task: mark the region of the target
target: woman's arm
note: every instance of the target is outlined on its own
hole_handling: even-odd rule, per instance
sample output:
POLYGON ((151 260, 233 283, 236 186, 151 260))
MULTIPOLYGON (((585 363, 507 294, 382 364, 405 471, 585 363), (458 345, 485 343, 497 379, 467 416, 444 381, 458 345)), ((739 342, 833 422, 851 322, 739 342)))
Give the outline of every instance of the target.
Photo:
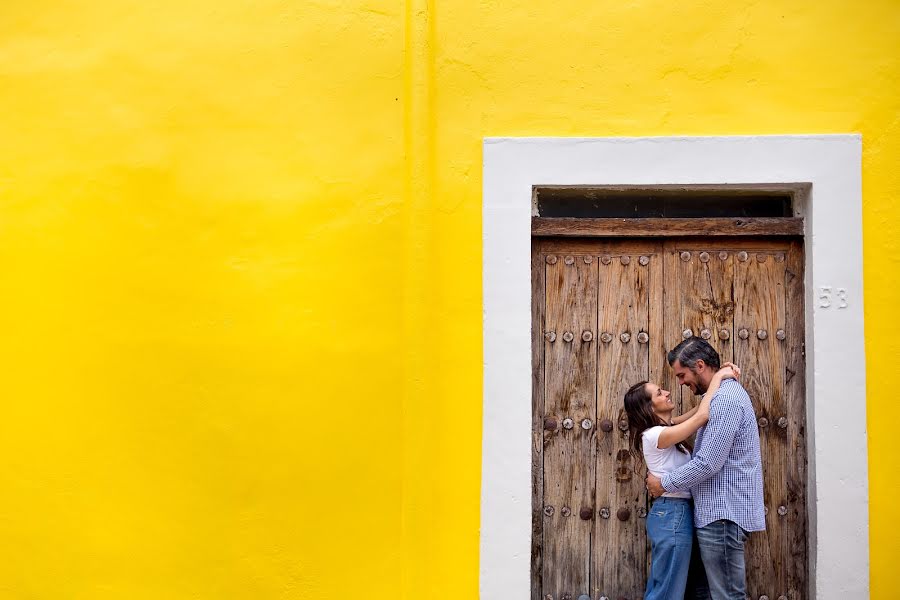
POLYGON ((681 416, 677 421, 673 419, 676 424, 672 426, 664 428, 658 439, 657 445, 661 450, 679 443, 691 436, 702 426, 708 422, 711 399, 718 390, 723 380, 729 378, 740 379, 740 369, 731 363, 725 363, 714 376, 699 405, 681 416))

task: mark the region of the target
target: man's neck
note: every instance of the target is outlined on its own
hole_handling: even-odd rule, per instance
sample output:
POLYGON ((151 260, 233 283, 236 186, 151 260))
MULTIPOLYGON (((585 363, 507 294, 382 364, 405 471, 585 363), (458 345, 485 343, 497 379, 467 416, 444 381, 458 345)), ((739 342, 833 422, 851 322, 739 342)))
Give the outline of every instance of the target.
POLYGON ((712 374, 707 377, 704 377, 700 379, 698 387, 698 395, 702 396, 707 392, 710 384, 712 380, 712 374))

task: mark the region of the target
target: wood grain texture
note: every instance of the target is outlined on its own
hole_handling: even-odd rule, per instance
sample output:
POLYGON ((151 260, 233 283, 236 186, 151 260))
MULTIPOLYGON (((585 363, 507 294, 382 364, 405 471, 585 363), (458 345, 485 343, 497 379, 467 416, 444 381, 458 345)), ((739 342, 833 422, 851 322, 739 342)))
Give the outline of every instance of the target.
MULTIPOLYGON (((696 336, 710 336, 706 339, 718 352, 722 362, 733 361, 733 317, 734 313, 733 278, 734 252, 713 244, 697 249, 678 242, 667 242, 665 246, 670 257, 670 264, 674 272, 672 304, 667 305, 667 314, 680 313, 680 321, 671 323, 674 346, 682 340, 684 330, 689 329, 696 336)), ((691 410, 699 401, 699 397, 683 387, 679 391, 682 411, 691 410)))
POLYGON ((785 254, 786 244, 747 254, 747 260, 735 262, 735 327, 748 329, 748 339, 738 337, 735 350, 737 362, 743 369, 742 382, 751 397, 759 424, 760 443, 764 478, 764 501, 768 510, 766 531, 752 534, 745 548, 748 579, 748 593, 753 597, 764 595, 776 598, 786 587, 786 570, 784 563, 785 530, 784 519, 776 510, 785 503, 786 447, 776 420, 787 413, 784 401, 784 369, 783 342, 777 339, 776 331, 785 327, 784 262, 775 259, 785 254), (760 330, 766 333, 765 340, 757 336, 760 330))
POLYGON ((649 329, 648 352, 649 369, 648 380, 670 391, 675 380, 673 374, 666 363, 667 346, 666 333, 664 250, 661 241, 653 250, 652 254, 648 252, 649 286, 648 324, 649 329))
POLYGON ((597 261, 585 262, 582 257, 570 254, 550 254, 553 258, 549 263, 545 257, 545 331, 556 334, 553 342, 545 338, 545 374, 544 419, 553 419, 558 426, 546 430, 543 452, 543 499, 544 503, 542 593, 559 599, 569 594, 574 599, 589 590, 592 521, 580 519, 581 508, 593 508, 594 462, 591 455, 592 441, 596 416, 596 347, 598 268, 597 261), (592 425, 588 430, 581 426, 583 419, 589 419, 592 425), (562 426, 566 419, 572 419, 572 428, 562 426), (585 332, 591 332, 591 341, 582 339, 585 332))
POLYGON ((611 420, 614 426, 610 433, 599 432, 596 450, 597 470, 596 495, 598 507, 609 510, 608 518, 597 518, 595 527, 592 590, 596 596, 639 598, 643 592, 647 574, 645 518, 640 517, 640 509, 647 507, 642 458, 630 450, 623 400, 624 394, 631 385, 649 377, 649 344, 638 342, 637 335, 642 332, 649 334, 650 267, 640 264, 640 254, 634 253, 634 247, 624 243, 619 252, 611 253, 609 265, 600 264, 600 296, 598 321, 601 335, 605 332, 613 336, 609 343, 599 343, 597 418, 611 420), (623 420, 626 424, 625 432, 618 426, 623 420), (623 264, 623 256, 629 264, 623 264))
POLYGON ((532 236, 612 237, 652 236, 661 237, 695 236, 714 237, 739 235, 790 236, 803 235, 803 219, 790 217, 782 218, 745 218, 739 217, 717 218, 604 218, 532 217, 532 236))
POLYGON ((785 367, 785 404, 787 408, 788 425, 785 429, 784 451, 787 458, 786 487, 788 513, 783 518, 786 529, 784 552, 787 586, 785 594, 789 600, 800 600, 807 597, 809 544, 808 539, 807 451, 805 385, 805 330, 803 244, 799 241, 792 241, 788 248, 784 277, 785 296, 786 300, 784 355, 785 367))
MULTIPOLYGON (((679 267, 677 263, 679 259, 674 245, 666 242, 663 246, 664 284, 664 306, 657 309, 663 315, 665 346, 664 350, 666 354, 682 341, 682 293, 678 278, 679 267)), ((663 388, 670 391, 675 402, 677 415, 685 412, 684 397, 682 386, 678 385, 673 373, 666 362, 665 377, 666 384, 663 388)))
POLYGON ((532 513, 531 564, 531 600, 541 600, 543 559, 543 453, 544 375, 544 360, 545 284, 545 261, 540 251, 540 244, 533 240, 531 269, 532 283, 532 328, 531 333, 532 349, 532 513))
MULTIPOLYGON (((649 367, 648 380, 655 383, 664 389, 671 390, 675 382, 674 376, 666 361, 667 350, 666 345, 665 297, 664 248, 662 242, 659 242, 653 254, 649 256, 649 287, 650 291, 648 311, 649 324, 648 357, 649 367)), ((649 537, 645 547, 646 558, 645 565, 646 573, 650 573, 650 563, 651 557, 649 537)), ((649 495, 645 493, 645 510, 649 511, 652 500, 649 495)), ((641 456, 640 461, 645 472, 647 467, 641 456)))
POLYGON ((546 253, 589 255, 599 257, 605 254, 618 254, 622 252, 623 244, 627 244, 630 252, 643 254, 652 253, 659 245, 658 240, 646 239, 629 239, 577 238, 553 237, 539 238, 542 251, 546 253))

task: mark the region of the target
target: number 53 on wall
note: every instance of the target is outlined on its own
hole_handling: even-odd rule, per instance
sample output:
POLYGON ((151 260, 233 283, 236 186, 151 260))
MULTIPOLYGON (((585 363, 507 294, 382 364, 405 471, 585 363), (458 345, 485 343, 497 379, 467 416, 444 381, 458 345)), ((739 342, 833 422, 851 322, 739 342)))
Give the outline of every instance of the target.
POLYGON ((831 286, 820 286, 818 289, 818 307, 825 309, 835 306, 839 309, 847 308, 847 292, 846 288, 839 287, 835 288, 831 286))

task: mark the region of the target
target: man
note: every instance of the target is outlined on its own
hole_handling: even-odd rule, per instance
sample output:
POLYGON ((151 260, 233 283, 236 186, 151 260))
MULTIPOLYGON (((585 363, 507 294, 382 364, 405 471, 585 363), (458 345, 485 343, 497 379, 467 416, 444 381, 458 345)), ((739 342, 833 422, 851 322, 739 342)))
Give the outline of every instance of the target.
MULTIPOLYGON (((755 413, 748 394, 738 381, 730 379, 723 382, 712 399, 708 423, 698 430, 692 458, 686 465, 659 478, 651 474, 647 478, 648 491, 656 498, 664 492, 691 491, 694 502, 694 515, 697 539, 711 594, 713 600, 746 600, 746 584, 744 545, 748 532, 765 530, 760 442, 755 413)), ((691 337, 683 341, 668 353, 668 363, 674 370, 678 383, 687 387, 695 394, 704 395, 713 376, 720 367, 720 356, 706 341, 698 337, 691 337)))

